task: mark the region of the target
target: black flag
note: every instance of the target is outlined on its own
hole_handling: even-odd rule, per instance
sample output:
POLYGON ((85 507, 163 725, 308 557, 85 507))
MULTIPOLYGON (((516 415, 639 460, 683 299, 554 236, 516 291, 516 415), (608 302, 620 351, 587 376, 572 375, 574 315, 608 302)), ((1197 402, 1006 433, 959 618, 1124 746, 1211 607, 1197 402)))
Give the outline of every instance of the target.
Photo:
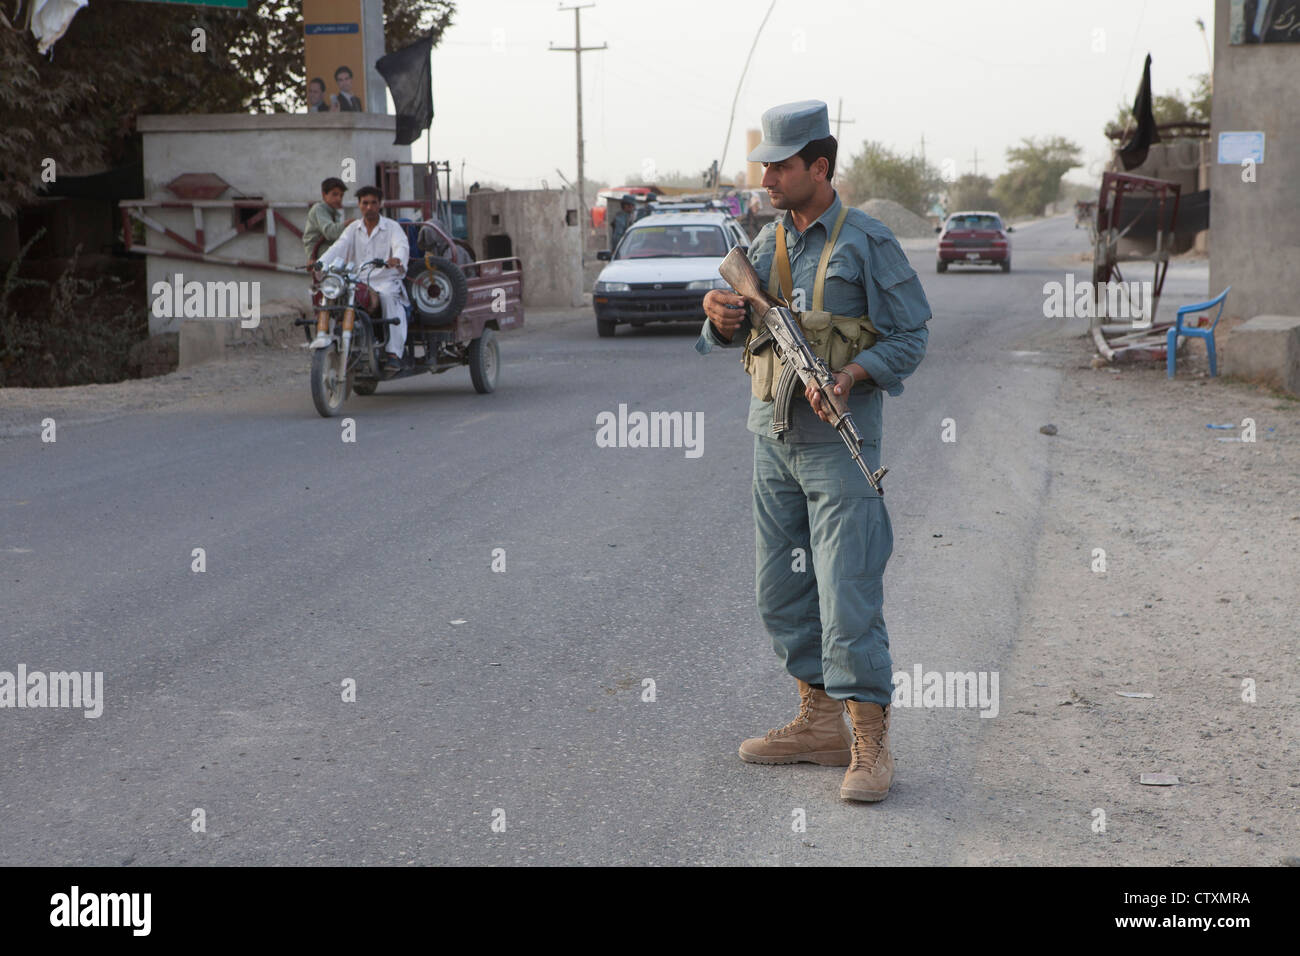
POLYGON ((395 145, 410 145, 430 126, 433 115, 430 56, 433 43, 431 34, 400 50, 385 55, 377 61, 376 68, 386 82, 393 99, 396 111, 396 132, 395 145))
POLYGON ((1146 159, 1150 145, 1160 141, 1152 111, 1151 68, 1151 55, 1146 56, 1142 81, 1133 108, 1133 114, 1137 121, 1137 127, 1132 137, 1119 149, 1119 156, 1125 170, 1130 170, 1142 164, 1146 159))

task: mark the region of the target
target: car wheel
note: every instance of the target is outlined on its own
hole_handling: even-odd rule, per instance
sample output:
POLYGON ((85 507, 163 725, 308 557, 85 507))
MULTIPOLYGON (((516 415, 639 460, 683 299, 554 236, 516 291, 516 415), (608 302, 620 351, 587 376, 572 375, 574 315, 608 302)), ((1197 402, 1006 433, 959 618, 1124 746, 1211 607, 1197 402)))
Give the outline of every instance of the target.
POLYGON ((1004 259, 1000 264, 1001 269, 1003 273, 1009 273, 1011 270, 1011 263, 1010 259, 1004 259))
POLYGON ((428 260, 430 268, 426 268, 424 258, 411 258, 408 268, 408 276, 411 298, 414 310, 422 321, 434 324, 451 323, 463 309, 468 298, 468 283, 464 273, 456 264, 442 257, 430 256, 428 260))
POLYGON ((479 394, 491 393, 496 387, 500 367, 499 349, 496 334, 491 328, 485 328, 481 337, 472 340, 469 350, 469 364, 473 386, 479 394))
POLYGON ((605 320, 597 317, 596 321, 597 333, 598 337, 606 338, 609 337, 614 337, 617 323, 612 320, 605 320))
POLYGON ((936 263, 936 271, 939 273, 945 273, 948 268, 948 263, 942 260, 938 260, 936 263))

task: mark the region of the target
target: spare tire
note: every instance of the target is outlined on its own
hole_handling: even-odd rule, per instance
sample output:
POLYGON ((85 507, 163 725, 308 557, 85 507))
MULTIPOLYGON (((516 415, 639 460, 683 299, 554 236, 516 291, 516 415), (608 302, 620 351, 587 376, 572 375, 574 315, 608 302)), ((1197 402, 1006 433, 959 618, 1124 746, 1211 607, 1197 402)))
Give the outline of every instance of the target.
POLYGON ((414 314, 422 322, 433 324, 444 324, 452 322, 465 306, 468 298, 468 283, 464 272, 453 262, 439 256, 427 256, 427 263, 425 257, 411 257, 407 273, 414 314))

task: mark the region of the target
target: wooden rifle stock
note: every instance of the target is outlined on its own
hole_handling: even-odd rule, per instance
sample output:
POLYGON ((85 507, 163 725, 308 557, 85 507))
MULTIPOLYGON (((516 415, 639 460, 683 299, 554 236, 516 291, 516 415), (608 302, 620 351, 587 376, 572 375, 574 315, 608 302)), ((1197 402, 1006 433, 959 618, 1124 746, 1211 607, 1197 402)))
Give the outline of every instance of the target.
POLYGON ((758 316, 765 314, 769 308, 784 304, 765 293, 763 289, 758 275, 745 253, 739 246, 730 251, 719 266, 719 274, 728 281, 734 290, 746 300, 758 316))

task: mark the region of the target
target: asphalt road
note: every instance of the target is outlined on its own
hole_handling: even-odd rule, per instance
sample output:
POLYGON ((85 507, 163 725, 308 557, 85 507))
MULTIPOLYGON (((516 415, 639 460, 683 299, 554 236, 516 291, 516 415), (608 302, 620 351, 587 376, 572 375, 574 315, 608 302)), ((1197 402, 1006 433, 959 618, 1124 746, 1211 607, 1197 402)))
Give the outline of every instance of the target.
MULTIPOLYGON (((695 328, 659 327, 598 339, 589 310, 503 337, 501 387, 490 397, 474 394, 466 370, 402 381, 349 401, 358 440, 344 444, 339 421, 318 418, 304 384, 61 429, 53 445, 28 436, 0 443, 5 480, 0 491, 1 669, 103 671, 105 707, 97 720, 66 710, 0 710, 0 864, 946 863, 953 839, 980 816, 982 796, 968 779, 985 722, 974 709, 897 710, 893 740, 899 771, 889 800, 871 807, 839 801, 839 768, 746 766, 735 754, 739 740, 787 721, 797 704, 793 683, 779 667, 754 610, 747 383, 735 353, 695 354, 695 328), (596 447, 596 415, 623 404, 632 410, 703 412, 703 451, 596 447), (206 572, 191 571, 192 549, 205 548, 206 572), (356 680, 356 702, 343 701, 344 680, 356 680), (505 572, 492 570, 494 549, 505 549, 505 572), (206 832, 193 832, 194 809, 204 810, 206 832), (654 680, 655 701, 643 701, 643 679, 654 680), (808 831, 791 828, 801 808, 808 831)), ((1084 235, 1061 218, 1017 229, 1015 271, 934 272, 932 251, 910 252, 934 309, 929 354, 900 397, 886 399, 883 458, 896 546, 884 583, 895 670, 996 671, 1009 652, 1049 471, 1038 426, 1049 419, 1061 373, 1022 345, 1042 331, 1043 282, 1062 278, 1064 256, 1084 249, 1084 235), (954 419, 957 441, 941 442, 944 419, 954 419)))

